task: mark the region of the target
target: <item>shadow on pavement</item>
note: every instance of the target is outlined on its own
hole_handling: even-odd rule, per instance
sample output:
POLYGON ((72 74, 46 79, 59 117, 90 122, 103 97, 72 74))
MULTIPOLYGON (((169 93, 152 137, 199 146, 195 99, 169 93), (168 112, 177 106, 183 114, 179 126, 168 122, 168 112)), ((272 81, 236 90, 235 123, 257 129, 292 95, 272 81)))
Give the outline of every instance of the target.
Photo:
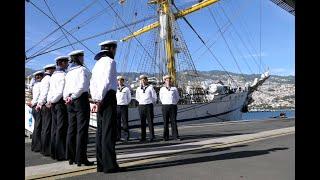
MULTIPOLYGON (((268 154, 271 152, 282 150, 286 150, 290 148, 284 147, 280 147, 278 148, 273 148, 264 150, 244 151, 234 152, 221 154, 210 156, 206 156, 194 158, 184 159, 174 161, 164 162, 154 163, 150 164, 133 166, 127 167, 127 171, 134 171, 150 169, 157 168, 168 167, 173 166, 190 164, 207 162, 212 161, 224 160, 242 158, 257 156, 268 154)), ((209 150, 203 151, 207 153, 210 152, 214 152, 214 149, 210 150, 212 151, 209 150)), ((222 151, 230 149, 231 148, 221 148, 222 151)))

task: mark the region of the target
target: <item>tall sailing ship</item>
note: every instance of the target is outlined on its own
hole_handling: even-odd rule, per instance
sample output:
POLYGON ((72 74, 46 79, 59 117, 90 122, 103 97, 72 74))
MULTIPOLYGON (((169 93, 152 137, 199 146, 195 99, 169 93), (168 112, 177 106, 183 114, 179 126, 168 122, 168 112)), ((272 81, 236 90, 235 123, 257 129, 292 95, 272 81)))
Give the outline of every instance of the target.
MULTIPOLYGON (((240 120, 243 113, 248 111, 248 105, 253 102, 252 94, 271 76, 268 71, 263 72, 260 78, 255 78, 253 82, 247 82, 242 88, 226 70, 225 73, 228 78, 227 82, 217 81, 219 82, 204 83, 201 78, 193 60, 185 39, 183 35, 183 30, 177 22, 184 21, 201 43, 201 46, 210 54, 212 59, 216 60, 219 64, 224 69, 221 63, 213 53, 209 46, 208 41, 204 40, 186 17, 186 16, 195 12, 199 12, 216 4, 220 0, 200 0, 191 6, 181 9, 178 8, 173 0, 153 0, 145 1, 142 4, 131 1, 134 5, 135 9, 132 14, 125 9, 127 0, 117 0, 117 3, 112 3, 106 2, 109 13, 114 13, 119 25, 107 33, 113 33, 114 38, 120 41, 118 50, 121 54, 115 57, 118 62, 117 69, 123 70, 118 74, 125 75, 131 70, 132 63, 137 66, 135 73, 148 75, 149 81, 158 92, 163 83, 162 77, 167 74, 171 75, 174 85, 178 87, 181 99, 178 104, 177 122, 209 119, 213 121, 221 121, 240 120), (137 9, 141 8, 148 5, 148 12, 153 13, 141 20, 136 20, 138 13, 137 9), (136 24, 141 23, 150 22, 152 19, 151 23, 137 30, 135 28, 136 24), (115 9, 116 5, 124 8, 122 17, 115 9), (148 36, 142 44, 141 36, 148 36), (131 18, 133 23, 123 20, 126 18, 131 18), (127 36, 119 37, 128 32, 127 36)), ((139 115, 135 98, 135 89, 139 87, 139 81, 136 79, 127 79, 132 91, 133 98, 129 110, 129 125, 133 127, 140 125, 139 115)), ((155 125, 162 124, 161 102, 157 102, 154 108, 154 121, 155 125)), ((227 26, 220 27, 218 32, 222 38, 225 30, 231 25, 231 20, 227 26)), ((91 119, 90 124, 96 127, 96 115, 91 113, 91 119)), ((73 31, 78 30, 82 26, 78 25, 73 31)), ((38 55, 45 52, 46 50, 38 51, 38 55)), ((213 12, 209 9, 211 16, 213 12)))

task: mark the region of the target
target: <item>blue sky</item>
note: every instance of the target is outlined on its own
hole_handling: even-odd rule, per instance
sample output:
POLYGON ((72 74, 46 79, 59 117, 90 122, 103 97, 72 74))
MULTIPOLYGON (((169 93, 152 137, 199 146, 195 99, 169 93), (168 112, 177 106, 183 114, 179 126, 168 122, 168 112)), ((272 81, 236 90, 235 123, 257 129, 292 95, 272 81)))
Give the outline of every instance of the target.
MULTIPOLYGON (((261 51, 262 69, 269 68, 271 74, 282 75, 294 75, 295 61, 295 17, 268 0, 219 0, 221 1, 198 12, 186 16, 192 25, 208 45, 216 41, 211 50, 227 71, 240 72, 233 58, 235 58, 242 73, 248 74, 261 72, 259 68, 260 48, 260 3, 262 3, 261 29, 261 51), (228 17, 231 22, 222 37, 210 13, 212 12, 220 28, 228 23, 228 17), (232 55, 228 50, 229 45, 232 55)), ((63 27, 69 31, 78 26, 98 12, 103 12, 95 20, 71 34, 80 40, 124 25, 117 17, 104 0, 46 0, 58 23, 62 24, 92 2, 93 5, 63 27)), ((56 24, 29 3, 25 4, 25 45, 26 51, 58 27, 56 24)), ((182 19, 177 20, 195 65, 198 70, 222 70, 221 66, 215 61, 213 57, 201 43, 182 19)), ((140 46, 138 41, 134 39, 129 43, 119 43, 116 59, 118 63, 117 71, 138 71, 142 69, 149 69, 153 67, 144 67, 147 60, 141 60, 146 54, 140 46)), ((112 5, 126 23, 143 19, 151 14, 155 14, 154 8, 146 5, 147 0, 127 0, 122 6, 115 0, 108 0, 112 5), (133 12, 137 12, 136 17, 133 12)), ((54 63, 54 58, 61 55, 65 55, 74 49, 70 46, 33 58, 25 66, 34 69, 41 69, 45 64, 54 63)), ((125 27, 121 32, 106 34, 83 42, 89 49, 95 53, 99 51, 98 43, 108 39, 119 39, 130 33, 125 27)), ((27 57, 32 55, 64 34, 59 29, 37 46, 27 52, 27 57)), ((85 50, 85 63, 90 70, 96 62, 92 59, 95 55, 80 44, 76 44, 73 48, 85 50)), ((150 41, 155 37, 156 31, 152 31, 137 38, 143 44, 145 49, 151 53, 150 41)), ((183 9, 197 2, 196 0, 176 0, 175 2, 179 8, 183 9)), ((30 0, 39 8, 51 16, 44 1, 30 0)), ((131 27, 131 32, 157 20, 151 19, 131 27)), ((51 49, 60 47, 70 43, 65 39, 55 45, 51 49)), ((77 41, 68 34, 68 38, 72 43, 77 41)))

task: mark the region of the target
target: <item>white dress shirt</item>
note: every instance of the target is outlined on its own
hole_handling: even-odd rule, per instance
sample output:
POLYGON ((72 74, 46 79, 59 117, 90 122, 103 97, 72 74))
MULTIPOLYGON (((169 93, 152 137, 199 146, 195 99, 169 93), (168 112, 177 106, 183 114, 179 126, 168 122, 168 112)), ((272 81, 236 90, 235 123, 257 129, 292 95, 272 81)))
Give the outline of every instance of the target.
POLYGON ((178 91, 176 87, 172 87, 168 88, 167 87, 163 87, 160 89, 159 96, 160 100, 162 104, 167 105, 174 104, 175 106, 178 102, 180 98, 178 91))
POLYGON ((117 100, 117 105, 128 105, 130 103, 131 99, 131 92, 129 88, 125 86, 120 87, 122 88, 118 87, 117 90, 116 96, 117 100))
POLYGON ((33 85, 32 91, 32 95, 33 97, 31 102, 32 106, 32 107, 36 105, 37 105, 38 100, 40 95, 40 86, 41 82, 35 82, 33 85))
POLYGON ((45 75, 41 81, 40 86, 40 95, 38 99, 38 105, 42 106, 43 105, 46 103, 48 93, 50 85, 50 77, 51 79, 50 75, 45 73, 45 75))
POLYGON ((90 82, 90 91, 91 97, 93 101, 98 102, 102 101, 105 96, 109 90, 112 90, 117 91, 117 81, 116 72, 117 74, 116 67, 116 62, 111 58, 106 56, 101 58, 95 63, 95 64, 92 70, 92 76, 90 82))
POLYGON ((88 71, 85 67, 79 65, 71 68, 70 68, 65 76, 65 85, 63 93, 63 98, 65 101, 67 97, 71 95, 71 97, 73 100, 80 97, 84 92, 88 92, 89 88, 89 81, 90 75, 88 71))
POLYGON ((50 86, 47 98, 47 102, 54 103, 58 102, 62 97, 63 96, 63 92, 65 83, 65 72, 61 70, 59 70, 54 72, 50 79, 50 86))
POLYGON ((136 91, 136 99, 139 103, 139 105, 143 105, 148 104, 155 103, 157 99, 157 96, 155 91, 152 85, 151 85, 147 86, 147 87, 143 89, 142 86, 138 87, 136 91))

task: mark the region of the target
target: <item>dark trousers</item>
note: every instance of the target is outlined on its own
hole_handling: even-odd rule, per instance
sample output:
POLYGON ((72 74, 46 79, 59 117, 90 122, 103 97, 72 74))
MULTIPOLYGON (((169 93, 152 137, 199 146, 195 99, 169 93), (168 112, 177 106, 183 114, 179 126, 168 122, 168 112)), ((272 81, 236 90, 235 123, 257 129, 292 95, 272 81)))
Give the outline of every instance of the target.
POLYGON ((34 118, 35 121, 34 128, 32 135, 32 137, 31 150, 35 152, 40 152, 41 150, 41 139, 42 123, 41 111, 37 112, 35 109, 35 107, 33 107, 32 110, 32 114, 34 118))
POLYGON ((146 138, 146 119, 148 120, 149 134, 150 132, 149 137, 150 139, 154 139, 155 138, 154 133, 154 127, 153 123, 154 115, 153 104, 148 104, 144 105, 139 105, 138 110, 139 108, 139 112, 141 123, 141 140, 145 140, 146 138))
POLYGON ((51 152, 51 126, 52 122, 51 109, 46 107, 44 104, 41 109, 42 124, 41 137, 41 145, 42 143, 41 153, 46 156, 50 156, 51 152))
POLYGON ((128 120, 128 105, 117 105, 117 139, 120 139, 121 137, 121 128, 122 130, 123 129, 125 133, 126 131, 127 137, 127 139, 129 139, 129 135, 128 120), (122 121, 122 128, 121 127, 121 119, 122 121))
POLYGON ((61 100, 56 103, 52 104, 52 110, 51 108, 52 118, 51 139, 51 157, 58 160, 64 160, 66 157, 66 140, 68 125, 68 117, 67 108, 62 98, 61 99, 61 100))
POLYGON ((105 97, 102 101, 102 105, 97 113, 97 121, 96 144, 96 148, 97 170, 99 171, 108 172, 108 171, 116 169, 119 167, 117 163, 116 158, 115 146, 117 133, 116 108, 116 92, 112 90, 109 90, 105 97))
POLYGON ((85 92, 78 98, 74 100, 73 101, 70 105, 67 105, 68 115, 68 123, 67 138, 66 159, 74 161, 76 163, 82 163, 87 160, 87 152, 88 134, 90 115, 90 106, 87 92, 85 92))
POLYGON ((163 116, 164 124, 163 138, 166 140, 170 139, 169 138, 169 119, 171 123, 172 135, 174 139, 180 138, 179 137, 178 132, 176 119, 177 117, 177 105, 162 105, 162 112, 163 116))

